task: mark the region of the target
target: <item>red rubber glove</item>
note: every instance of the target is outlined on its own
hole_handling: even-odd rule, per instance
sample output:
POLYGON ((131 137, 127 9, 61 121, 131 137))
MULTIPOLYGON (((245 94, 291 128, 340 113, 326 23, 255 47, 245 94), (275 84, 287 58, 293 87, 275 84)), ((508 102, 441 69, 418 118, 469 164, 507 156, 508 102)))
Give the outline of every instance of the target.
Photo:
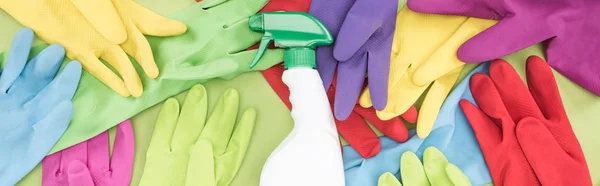
MULTIPOLYGON (((272 12, 276 11, 299 12, 308 12, 308 10, 310 6, 311 0, 270 0, 267 5, 266 5, 258 12, 272 12)), ((203 0, 196 0, 197 2, 201 2, 203 0)))
MULTIPOLYGON (((369 158, 378 154, 380 150, 380 143, 379 138, 373 130, 369 126, 365 120, 369 121, 374 126, 380 131, 388 137, 398 142, 403 142, 407 140, 409 136, 408 131, 403 121, 398 117, 387 121, 383 121, 378 118, 374 109, 372 108, 364 108, 357 104, 347 120, 342 121, 335 119, 337 130, 359 154, 365 158, 369 158)), ((284 69, 282 64, 273 67, 262 72, 265 78, 287 107, 291 110, 291 104, 289 101, 289 88, 283 83, 281 79, 284 69)), ((417 110, 413 107, 401 116, 409 122, 414 123, 417 119, 417 110)), ((330 103, 333 106, 335 94, 335 88, 333 85, 328 91, 328 95, 330 103)))
POLYGON ((529 88, 525 85, 510 64, 502 60, 496 60, 491 64, 489 76, 481 74, 474 75, 471 80, 471 91, 481 110, 466 100, 461 100, 461 105, 476 134, 492 176, 495 185, 592 185, 587 164, 579 143, 573 131, 563 106, 558 88, 551 69, 544 60, 536 56, 532 56, 527 59, 527 80, 529 88))

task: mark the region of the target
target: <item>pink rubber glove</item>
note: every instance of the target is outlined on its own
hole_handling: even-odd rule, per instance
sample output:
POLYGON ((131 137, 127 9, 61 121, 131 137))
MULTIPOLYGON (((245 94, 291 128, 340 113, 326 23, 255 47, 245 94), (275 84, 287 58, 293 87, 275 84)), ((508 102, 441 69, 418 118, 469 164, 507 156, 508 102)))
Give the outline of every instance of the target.
POLYGON ((88 140, 48 156, 43 159, 42 164, 42 186, 91 186, 95 185, 100 186, 126 186, 130 185, 134 154, 134 136, 131 121, 127 120, 118 125, 116 137, 114 144, 112 160, 109 151, 109 137, 108 130, 88 140))

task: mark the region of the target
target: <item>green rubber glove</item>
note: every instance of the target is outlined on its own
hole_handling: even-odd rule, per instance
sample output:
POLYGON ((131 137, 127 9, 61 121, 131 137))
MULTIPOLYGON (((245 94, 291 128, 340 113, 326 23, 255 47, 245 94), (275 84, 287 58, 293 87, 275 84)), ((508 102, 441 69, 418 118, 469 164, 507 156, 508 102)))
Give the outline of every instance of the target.
POLYGON ((181 108, 177 100, 173 98, 168 99, 164 105, 158 117, 147 153, 145 166, 139 185, 182 185, 193 186, 197 185, 208 186, 228 186, 237 173, 243 160, 251 138, 256 118, 256 110, 247 108, 236 126, 236 121, 239 103, 238 92, 234 89, 227 89, 220 98, 207 120, 208 106, 207 90, 201 85, 197 85, 191 88, 181 108))
MULTIPOLYGON (((257 51, 244 51, 259 40, 262 34, 251 31, 248 27, 247 18, 257 12, 266 4, 268 0, 209 0, 194 4, 166 17, 186 23, 188 29, 186 33, 175 37, 147 37, 152 49, 160 74, 156 79, 141 77, 144 88, 144 94, 139 98, 126 98, 119 95, 88 73, 83 73, 79 87, 73 99, 75 111, 68 129, 51 151, 52 153, 86 140, 110 128, 144 110, 199 83, 205 82, 213 78, 220 78, 229 79, 245 72, 263 70, 283 60, 283 50, 269 50, 255 68, 249 69, 250 64, 257 51)), ((140 67, 136 66, 138 73, 144 72, 140 67)))
MULTIPOLYGON (((424 150, 423 161, 423 165, 415 153, 410 151, 404 152, 401 157, 401 164, 400 173, 405 186, 444 186, 448 185, 465 186, 472 186, 467 176, 455 165, 449 162, 440 150, 432 146, 424 150)), ((387 172, 380 176, 378 183, 378 186, 402 186, 399 180, 390 172, 387 172)))

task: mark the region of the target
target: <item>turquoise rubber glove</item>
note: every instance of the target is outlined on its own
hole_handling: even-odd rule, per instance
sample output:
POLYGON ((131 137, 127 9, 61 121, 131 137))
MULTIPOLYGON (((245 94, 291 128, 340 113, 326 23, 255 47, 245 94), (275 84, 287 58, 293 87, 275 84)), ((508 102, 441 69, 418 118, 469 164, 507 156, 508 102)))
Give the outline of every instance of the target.
POLYGON ((253 109, 247 109, 236 124, 239 101, 238 91, 231 89, 226 90, 220 98, 208 119, 206 119, 208 110, 207 93, 203 85, 195 85, 189 92, 181 108, 177 100, 173 98, 167 100, 159 114, 146 157, 146 162, 143 174, 140 181, 140 185, 157 185, 162 186, 166 185, 209 186, 228 186, 236 175, 240 167, 251 139, 257 112, 253 109))
MULTIPOLYGON (((402 154, 401 159, 402 164, 400 174, 403 178, 403 182, 405 186, 426 186, 430 185, 437 186, 455 185, 460 186, 471 186, 469 179, 457 166, 449 162, 441 151, 434 147, 427 147, 423 156, 423 165, 415 153, 411 152, 406 152, 402 154)), ((380 176, 378 183, 378 186, 402 186, 399 180, 391 173, 387 172, 380 176)))
POLYGON ((0 73, 0 132, 0 185, 14 185, 37 165, 44 157, 65 131, 73 114, 73 105, 71 101, 79 82, 81 74, 81 64, 76 61, 71 62, 55 77, 64 58, 65 50, 61 45, 53 45, 48 47, 27 63, 34 35, 32 29, 26 28, 18 32, 14 38, 8 56, 0 55, 0 58, 6 58, 6 64, 0 73))
POLYGON ((466 99, 474 102, 469 86, 469 81, 472 75, 476 73, 486 73, 489 69, 489 63, 484 63, 469 73, 463 81, 458 84, 446 99, 440 110, 439 114, 434 124, 431 134, 426 138, 416 154, 422 158, 425 149, 431 146, 436 147, 445 154, 446 158, 460 168, 467 176, 474 185, 480 185, 492 183, 492 180, 487 165, 474 132, 459 104, 461 99, 466 99))
MULTIPOLYGON (((256 53, 255 50, 248 51, 244 50, 260 40, 261 34, 251 31, 248 27, 247 17, 258 12, 269 0, 209 0, 197 3, 166 17, 186 23, 187 27, 187 32, 181 35, 172 37, 157 37, 147 36, 161 75, 154 80, 144 76, 140 77, 144 88, 144 94, 139 98, 125 98, 116 93, 88 73, 83 73, 82 82, 73 100, 75 108, 73 119, 68 129, 60 140, 51 151, 55 152, 86 140, 110 128, 144 110, 199 83, 205 82, 213 78, 222 78, 229 79, 245 72, 263 70, 283 60, 283 50, 269 50, 255 68, 249 70, 249 66, 256 53)), ((143 69, 137 65, 137 71, 141 73, 143 69)))
MULTIPOLYGON (((344 162, 346 178, 346 182, 348 186, 377 186, 380 175, 386 172, 399 172, 401 163, 397 157, 400 157, 403 152, 408 151, 416 152, 417 156, 421 158, 426 148, 430 146, 434 146, 444 153, 448 159, 460 168, 467 176, 474 185, 482 185, 492 182, 487 165, 478 144, 473 131, 459 105, 459 100, 464 99, 473 100, 469 87, 469 79, 475 73, 480 72, 484 72, 489 68, 488 63, 484 63, 470 73, 450 94, 441 108, 439 116, 434 125, 430 136, 424 139, 412 135, 406 143, 397 143, 392 141, 386 137, 381 137, 382 149, 379 155, 369 159, 364 159, 357 154, 356 151, 349 146, 344 147, 344 162)), ((415 132, 411 129, 411 135, 415 132)))

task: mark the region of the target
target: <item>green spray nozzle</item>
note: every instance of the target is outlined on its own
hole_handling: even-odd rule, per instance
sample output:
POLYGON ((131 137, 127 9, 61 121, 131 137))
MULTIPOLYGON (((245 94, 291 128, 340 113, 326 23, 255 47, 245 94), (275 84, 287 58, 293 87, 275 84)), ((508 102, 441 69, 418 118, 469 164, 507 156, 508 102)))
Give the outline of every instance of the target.
POLYGON ((274 41, 276 47, 286 48, 284 55, 284 64, 285 68, 301 66, 315 68, 315 47, 322 45, 329 45, 333 43, 333 38, 324 25, 314 17, 308 14, 301 12, 270 12, 252 15, 249 19, 249 26, 251 30, 256 31, 265 32, 259 44, 258 52, 249 68, 252 68, 257 64, 266 51, 269 44, 274 41))

